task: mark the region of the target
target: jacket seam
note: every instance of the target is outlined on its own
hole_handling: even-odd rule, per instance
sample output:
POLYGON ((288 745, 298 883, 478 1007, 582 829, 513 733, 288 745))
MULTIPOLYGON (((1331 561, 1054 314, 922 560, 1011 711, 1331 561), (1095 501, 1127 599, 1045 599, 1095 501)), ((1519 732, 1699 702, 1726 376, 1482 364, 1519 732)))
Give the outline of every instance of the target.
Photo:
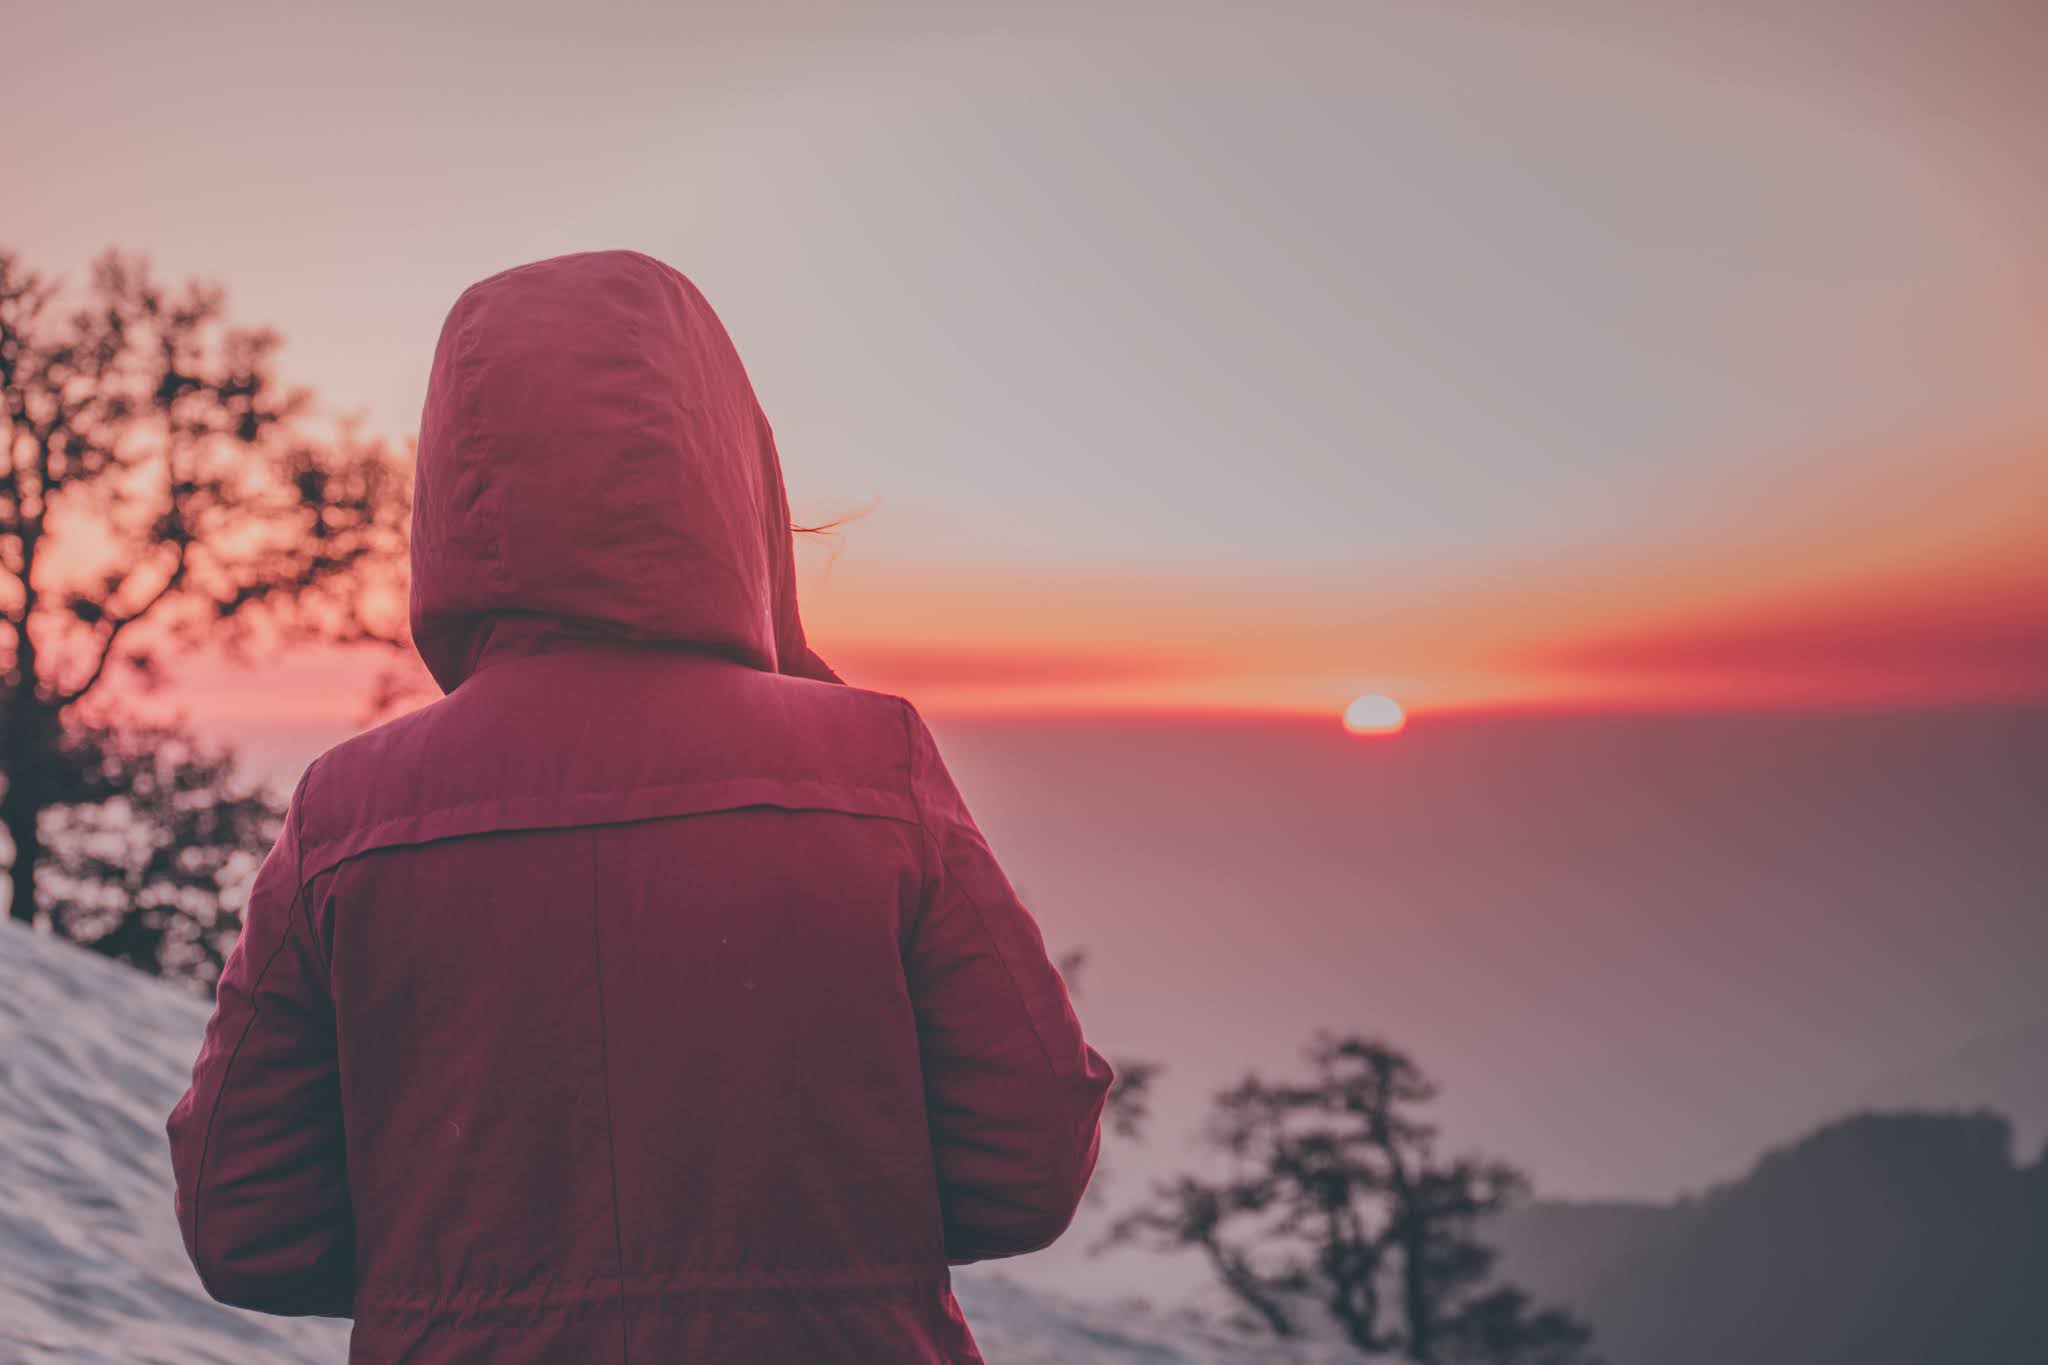
MULTIPOLYGON (((590 829, 613 825, 645 823, 758 809, 837 814, 850 818, 887 820, 902 824, 922 824, 915 817, 817 800, 743 800, 655 813, 624 813, 557 819, 519 820, 477 828, 431 833, 404 832, 403 827, 418 824, 424 816, 456 817, 502 804, 505 798, 491 798, 392 817, 320 840, 315 876, 347 861, 388 848, 422 846, 455 839, 524 831, 590 829), (339 854, 336 849, 353 843, 360 838, 364 845, 339 854), (400 831, 399 837, 384 838, 386 831, 400 831)), ((551 794, 550 799, 559 800, 585 796, 608 797, 658 796, 673 791, 675 787, 646 787, 619 793, 606 791, 551 794)), ((886 788, 860 786, 849 789, 894 797, 898 793, 886 788)))
POLYGON ((382 1313, 449 1314, 534 1311, 575 1304, 610 1302, 622 1297, 631 1302, 754 1299, 791 1299, 913 1295, 951 1287, 950 1267, 936 1265, 860 1283, 721 1285, 677 1285, 671 1276, 659 1274, 622 1277, 619 1288, 566 1288, 552 1282, 502 1291, 459 1291, 452 1295, 440 1290, 362 1289, 357 1296, 357 1310, 382 1313))
POLYGON ((332 959, 312 922, 311 898, 307 894, 313 881, 333 869, 329 867, 318 868, 309 876, 305 870, 306 841, 304 836, 302 811, 305 804, 310 801, 314 774, 327 755, 323 753, 313 760, 302 775, 292 800, 291 820, 299 828, 294 837, 294 876, 297 886, 293 902, 293 914, 303 916, 308 948, 321 970, 323 989, 331 992, 332 959))
MULTIPOLYGON (((958 894, 973 910, 983 936, 993 949, 1039 1049, 1055 1093, 1067 1099, 1068 1084, 1057 1065, 1038 1020, 1030 1007, 1011 961, 1000 940, 991 930, 986 912, 980 902, 965 885, 954 878, 958 894)), ((1043 1178, 1043 1184, 1063 1183, 1067 1178, 1068 1170, 1064 1150, 1055 1171, 1043 1178)), ((940 857, 942 869, 950 872, 950 865, 941 846, 940 857)), ((1069 1116, 1062 1114, 1059 1121, 1063 1128, 1069 1116)))
POLYGON ((604 1101, 607 1153, 616 1256, 615 1289, 620 1312, 621 1362, 630 1358, 630 1336, 616 1148, 615 1126, 612 1105, 608 1050, 607 1013, 602 962, 601 911, 598 889, 601 870, 600 838, 595 827, 590 830, 591 864, 590 897, 594 972, 598 998, 598 1025, 601 1093, 604 1101))
MULTIPOLYGON (((905 698, 897 698, 903 705, 903 721, 911 733, 911 760, 909 764, 909 793, 911 797, 911 811, 918 819, 920 866, 925 881, 930 883, 930 849, 926 849, 926 840, 938 849, 938 870, 949 878, 961 897, 975 912, 975 923, 981 926, 981 935, 995 952, 995 962, 999 962, 1026 1023, 1030 1026, 1030 1035, 1038 1047, 1038 1056, 1044 1059, 1044 1069, 1053 1082, 1053 1091, 1066 1100, 1069 1083, 1053 1058, 1053 1048, 1046 1042, 1022 986, 1001 941, 989 927, 989 916, 966 883, 952 875, 952 866, 946 862, 946 845, 932 831, 924 818, 924 804, 918 795, 918 747, 915 743, 915 729, 911 729, 911 717, 915 713, 905 698)), ((1033 1185, 1058 1185, 1067 1181, 1067 1163, 1062 1153, 1057 1170, 1042 1176, 1033 1185)), ((1066 1128, 1064 1116, 1060 1126, 1066 1128)))
POLYGON ((914 710, 908 700, 900 697, 898 701, 905 730, 906 758, 906 784, 913 820, 918 833, 919 881, 919 903, 900 937, 901 946, 907 947, 923 921, 925 892, 932 884, 929 843, 935 842, 925 821, 923 803, 918 787, 918 749, 914 710))
POLYGON ((289 804, 285 833, 293 839, 294 879, 297 883, 279 940, 263 962, 249 988, 249 1014, 221 1070, 220 1078, 210 1105, 192 1190, 192 1248, 194 1267, 206 1289, 217 1298, 221 1297, 213 1277, 207 1272, 202 1239, 205 1189, 211 1142, 241 1052, 262 1016, 261 989, 278 957, 289 947, 306 885, 298 879, 303 866, 303 846, 296 832, 304 794, 312 771, 310 764, 289 804))
POLYGON ((474 505, 486 526, 488 570, 502 592, 509 595, 513 589, 505 511, 505 492, 502 480, 488 477, 493 463, 474 434, 479 424, 473 419, 478 400, 480 362, 477 358, 478 311, 473 307, 467 310, 457 344, 455 367, 464 428, 473 435, 462 453, 468 455, 466 472, 473 481, 474 505))
MULTIPOLYGON (((904 1303, 918 1305, 955 1300, 949 1283, 936 1279, 926 1284, 817 1291, 735 1291, 710 1295, 678 1294, 668 1291, 631 1292, 624 1300, 645 1315, 664 1317, 682 1314, 721 1318, 786 1314, 793 1305, 837 1306, 849 1302, 904 1303)), ((566 1295, 544 1303, 512 1303, 454 1307, 369 1302, 355 1306, 355 1321, 393 1325, 429 1322, 436 1333, 463 1332, 500 1336, 508 1326, 522 1326, 549 1316, 576 1316, 611 1310, 615 1300, 607 1290, 585 1295, 566 1295)))
POLYGON ((220 1288, 208 1271, 202 1240, 207 1166, 213 1133, 233 1076, 235 1064, 243 1047, 261 1016, 261 1009, 255 1000, 272 966, 288 944, 291 926, 287 923, 285 934, 271 951, 250 988, 251 1000, 250 1013, 222 1070, 221 1077, 210 1106, 192 1193, 193 1219, 193 1258, 202 1283, 214 1297, 221 1298, 220 1288))
MULTIPOLYGON (((914 1286, 941 1275, 940 1267, 924 1258, 871 1264, 841 1257, 828 1261, 764 1261, 741 1266, 681 1266, 636 1272, 622 1277, 629 1288, 652 1292, 714 1293, 795 1292, 823 1289, 914 1286)), ((389 1275, 366 1280, 362 1291, 370 1301, 436 1302, 451 1307, 517 1295, 595 1294, 604 1290, 560 1288, 571 1281, 567 1278, 481 1282, 455 1288, 438 1282, 421 1283, 389 1275)))

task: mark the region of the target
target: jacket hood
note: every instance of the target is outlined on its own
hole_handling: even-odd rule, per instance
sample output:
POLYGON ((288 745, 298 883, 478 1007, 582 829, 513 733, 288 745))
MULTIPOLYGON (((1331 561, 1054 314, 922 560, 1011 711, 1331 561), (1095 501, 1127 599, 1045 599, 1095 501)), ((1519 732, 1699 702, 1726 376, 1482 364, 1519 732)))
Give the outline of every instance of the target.
POLYGON ((759 669, 837 682, 837 676, 808 648, 798 612, 788 501, 772 433, 728 334, 696 286, 672 267, 635 251, 604 251, 561 256, 500 272, 468 288, 453 305, 438 339, 421 423, 411 531, 411 628, 419 653, 442 690, 450 692, 472 672, 492 635, 567 634, 711 648, 759 669))

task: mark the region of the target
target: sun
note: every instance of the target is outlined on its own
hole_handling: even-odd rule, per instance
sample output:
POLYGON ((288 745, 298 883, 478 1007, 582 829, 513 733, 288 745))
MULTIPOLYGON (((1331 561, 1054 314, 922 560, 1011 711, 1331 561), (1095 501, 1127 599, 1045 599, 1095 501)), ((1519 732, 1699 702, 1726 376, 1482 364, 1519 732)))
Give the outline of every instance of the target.
POLYGON ((1406 725, 1406 716, 1400 705, 1390 697, 1377 693, 1356 698, 1346 708, 1343 714, 1343 724, 1347 731, 1359 735, 1390 735, 1400 732, 1406 725))

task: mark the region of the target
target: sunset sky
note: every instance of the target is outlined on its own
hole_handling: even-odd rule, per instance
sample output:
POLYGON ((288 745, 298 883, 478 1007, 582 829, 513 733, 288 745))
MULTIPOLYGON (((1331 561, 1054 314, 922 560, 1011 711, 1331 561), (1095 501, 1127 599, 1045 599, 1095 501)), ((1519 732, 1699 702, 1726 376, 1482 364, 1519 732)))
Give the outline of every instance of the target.
MULTIPOLYGON (((1359 692, 1389 692, 1417 712, 1461 706, 1939 703, 2048 696, 2048 146, 2048 93, 2035 77, 2048 26, 2026 6, 1746 6, 1574 7, 1569 25, 1500 6, 1229 5, 829 6, 357 7, 139 4, 10 12, 13 102, 43 112, 0 145, 1 232, 35 264, 76 274, 104 246, 147 249, 165 273, 223 282, 238 316, 285 332, 284 371, 397 440, 414 431, 438 322, 462 286, 504 266, 570 250, 629 245, 676 263, 723 313, 777 430, 799 519, 863 515, 803 554, 811 634, 848 677, 947 709, 1230 707, 1328 712, 1359 692)), ((207 669, 195 713, 314 719, 357 707, 360 670, 306 660, 255 676, 207 669)))
MULTIPOLYGON (((282 331, 281 372, 405 449, 444 314, 466 285, 508 266, 573 250, 638 248, 689 274, 726 321, 775 428, 798 520, 853 519, 798 550, 810 638, 849 681, 909 696, 929 714, 982 825, 1055 950, 1085 949, 1078 1008, 1114 1057, 1164 1060, 1155 1141, 1109 1156, 1118 1198, 1178 1157, 1209 1093, 1330 1026, 1395 1038, 1443 1081, 1446 1133, 1524 1162, 1546 1194, 1666 1197, 1736 1174, 1761 1150, 1862 1104, 1993 1104, 2017 1116, 2030 1151, 2048 1137, 2047 1044, 2048 469, 2048 7, 2029 1, 1618 4, 1179 3, 289 4, 12 5, 0 28, 12 125, 0 144, 0 243, 76 280, 107 246, 149 252, 162 275, 224 284, 236 319, 282 331), (1396 739, 1351 739, 1337 719, 1362 694, 1397 698, 1411 721, 1396 739)), ((361 721, 379 660, 302 651, 257 667, 184 659, 169 701, 281 789, 361 721)), ((1070 1240, 1034 1262, 1045 1283, 1083 1294, 1160 1287, 1155 1266, 1086 1262, 1070 1240)))

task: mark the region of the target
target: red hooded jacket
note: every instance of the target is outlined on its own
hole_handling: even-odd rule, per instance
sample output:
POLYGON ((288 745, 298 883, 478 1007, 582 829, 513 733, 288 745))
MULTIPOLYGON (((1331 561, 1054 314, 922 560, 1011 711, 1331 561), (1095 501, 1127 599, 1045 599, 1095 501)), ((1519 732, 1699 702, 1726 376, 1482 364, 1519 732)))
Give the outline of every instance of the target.
POLYGON ((671 268, 638 253, 599 251, 495 274, 462 294, 441 331, 422 423, 412 536, 414 637, 445 698, 330 749, 309 767, 256 882, 188 1090, 168 1120, 183 1241, 210 1294, 267 1313, 354 1317, 350 1361, 858 1365, 982 1360, 950 1287, 950 1266, 1042 1249, 1067 1229, 1094 1169, 1111 1066, 1087 1043, 1041 935, 980 835, 919 714, 902 698, 843 685, 807 646, 796 608, 787 502, 772 436, 728 336, 696 288, 671 268))

